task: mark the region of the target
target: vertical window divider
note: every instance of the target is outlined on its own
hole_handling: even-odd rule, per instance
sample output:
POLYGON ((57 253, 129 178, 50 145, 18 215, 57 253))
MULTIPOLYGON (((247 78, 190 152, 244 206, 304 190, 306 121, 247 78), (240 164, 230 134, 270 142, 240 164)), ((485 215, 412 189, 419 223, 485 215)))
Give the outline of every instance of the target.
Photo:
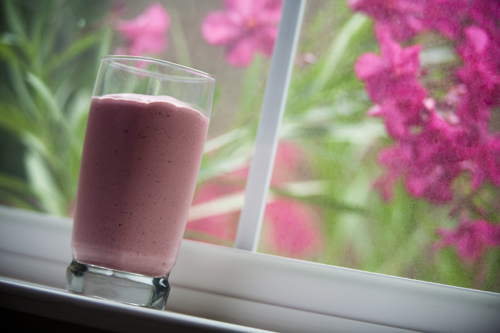
POLYGON ((253 157, 251 163, 245 191, 245 200, 241 213, 234 248, 256 252, 262 227, 264 213, 279 137, 279 131, 285 108, 288 90, 293 68, 296 50, 299 38, 306 0, 284 0, 281 19, 279 25, 278 36, 274 47, 270 70, 266 85, 256 138, 253 157))

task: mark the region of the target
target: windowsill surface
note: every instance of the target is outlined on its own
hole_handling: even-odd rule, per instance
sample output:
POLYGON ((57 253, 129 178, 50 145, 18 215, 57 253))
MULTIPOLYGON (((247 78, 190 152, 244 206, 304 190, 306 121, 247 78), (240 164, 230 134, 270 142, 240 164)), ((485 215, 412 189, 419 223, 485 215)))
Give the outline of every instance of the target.
POLYGON ((311 331, 348 332, 404 332, 408 331, 463 332, 495 332, 500 326, 500 295, 491 293, 440 285, 282 258, 190 241, 183 241, 177 264, 170 278, 172 288, 166 311, 152 310, 69 294, 65 290, 65 270, 71 259, 70 239, 72 222, 67 219, 0 206, 0 277, 1 307, 81 324, 104 325, 101 329, 109 329, 118 322, 123 323, 116 331, 137 331, 137 325, 143 328, 173 327, 178 331, 235 331, 250 332, 253 328, 276 331, 297 332, 311 331))
POLYGON ((0 307, 7 310, 51 319, 57 323, 66 322, 89 329, 123 332, 134 332, 152 329, 168 329, 177 332, 265 332, 261 330, 168 311, 160 311, 133 306, 110 301, 71 294, 65 290, 65 271, 71 257, 70 241, 71 223, 69 219, 13 209, 0 206, 0 295, 0 307))
POLYGON ((239 326, 176 313, 169 311, 160 311, 148 309, 97 299, 70 294, 64 290, 47 286, 23 281, 0 277, 0 292, 2 296, 0 307, 51 319, 60 322, 66 322, 84 327, 109 331, 126 332, 132 332, 167 329, 177 332, 269 332, 246 327, 239 326))

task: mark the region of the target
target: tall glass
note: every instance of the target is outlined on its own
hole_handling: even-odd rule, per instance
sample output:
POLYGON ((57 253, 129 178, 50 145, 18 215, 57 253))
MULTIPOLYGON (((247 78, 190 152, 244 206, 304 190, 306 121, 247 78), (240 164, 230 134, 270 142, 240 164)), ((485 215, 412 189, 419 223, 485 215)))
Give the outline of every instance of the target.
POLYGON ((86 132, 78 186, 72 240, 73 260, 67 270, 67 288, 70 292, 109 299, 152 308, 164 309, 170 288, 168 278, 177 258, 196 184, 207 134, 215 80, 211 75, 192 69, 156 59, 127 56, 109 56, 102 59, 92 98, 86 132))

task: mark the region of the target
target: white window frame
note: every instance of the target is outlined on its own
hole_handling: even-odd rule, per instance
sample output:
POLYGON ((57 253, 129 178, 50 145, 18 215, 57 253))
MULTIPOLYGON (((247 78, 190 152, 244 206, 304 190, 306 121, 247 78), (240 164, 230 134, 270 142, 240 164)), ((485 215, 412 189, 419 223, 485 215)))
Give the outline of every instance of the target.
POLYGON ((403 332, 414 331, 437 332, 496 332, 500 326, 500 295, 492 293, 418 281, 257 253, 256 249, 284 105, 305 2, 301 0, 286 0, 266 91, 256 144, 235 249, 187 240, 183 240, 178 260, 170 279, 172 289, 166 312, 144 309, 68 294, 65 290, 65 270, 71 258, 70 240, 72 224, 70 219, 0 206, 0 306, 61 320, 107 329, 113 328, 124 332, 185 325, 193 331, 207 330, 251 332, 259 329, 288 332, 403 332), (104 312, 123 323, 116 329, 116 321, 110 322, 103 319, 104 312))
POLYGON ((235 244, 235 248, 252 251, 256 251, 258 245, 270 182, 273 169, 275 155, 279 139, 279 131, 285 108, 288 89, 292 73, 296 49, 298 43, 306 0, 293 0, 284 2, 277 39, 273 51, 273 55, 262 106, 257 134, 245 192, 245 201, 240 216, 235 244))

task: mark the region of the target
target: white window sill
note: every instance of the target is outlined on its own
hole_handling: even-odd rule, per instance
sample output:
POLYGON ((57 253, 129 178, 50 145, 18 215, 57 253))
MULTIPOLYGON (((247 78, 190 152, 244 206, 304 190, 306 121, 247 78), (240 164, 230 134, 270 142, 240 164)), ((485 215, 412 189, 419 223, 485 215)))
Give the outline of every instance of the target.
POLYGON ((65 290, 65 270, 71 259, 70 239, 72 223, 69 219, 30 212, 0 206, 0 307, 72 322, 109 330, 118 322, 123 323, 115 329, 122 332, 168 327, 186 331, 237 331, 248 332, 262 330, 294 332, 394 332, 416 331, 437 332, 496 332, 500 326, 500 295, 496 294, 429 283, 294 260, 184 240, 176 266, 170 278, 172 288, 166 311, 151 310, 69 294, 65 290))

